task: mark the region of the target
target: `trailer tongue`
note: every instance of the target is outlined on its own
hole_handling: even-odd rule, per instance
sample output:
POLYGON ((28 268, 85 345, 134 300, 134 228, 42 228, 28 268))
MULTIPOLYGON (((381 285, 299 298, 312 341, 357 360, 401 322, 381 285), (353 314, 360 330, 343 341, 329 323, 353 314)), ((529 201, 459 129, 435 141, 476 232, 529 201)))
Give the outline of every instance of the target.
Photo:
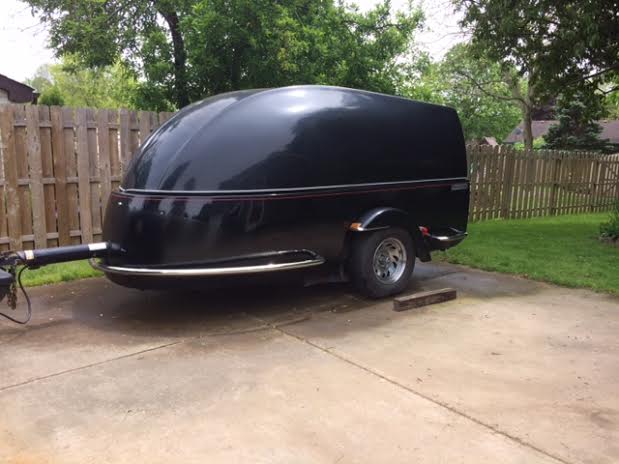
POLYGON ((21 274, 26 269, 32 269, 51 264, 107 256, 114 251, 119 251, 118 247, 108 242, 100 242, 98 243, 23 251, 0 253, 0 302, 7 296, 7 302, 10 308, 15 310, 17 302, 17 287, 19 286, 27 302, 27 314, 25 319, 18 319, 0 311, 0 316, 18 324, 26 324, 31 318, 31 307, 29 298, 21 282, 21 274))

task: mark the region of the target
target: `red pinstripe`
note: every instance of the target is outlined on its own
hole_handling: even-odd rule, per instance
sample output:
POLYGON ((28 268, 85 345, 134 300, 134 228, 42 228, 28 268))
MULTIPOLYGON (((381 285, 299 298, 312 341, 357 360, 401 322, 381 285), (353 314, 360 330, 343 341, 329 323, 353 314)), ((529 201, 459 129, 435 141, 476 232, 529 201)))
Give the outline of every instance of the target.
POLYGON ((223 195, 221 196, 208 194, 204 196, 197 195, 193 196, 155 195, 142 194, 134 193, 112 192, 112 196, 123 198, 138 198, 155 201, 159 200, 170 199, 190 201, 200 200, 223 201, 245 201, 305 199, 339 196, 350 195, 361 195, 365 194, 398 191, 403 191, 430 188, 448 187, 453 184, 435 184, 399 187, 384 188, 367 190, 317 193, 311 194, 275 194, 266 195, 262 194, 254 196, 249 195, 245 196, 229 196, 223 195))

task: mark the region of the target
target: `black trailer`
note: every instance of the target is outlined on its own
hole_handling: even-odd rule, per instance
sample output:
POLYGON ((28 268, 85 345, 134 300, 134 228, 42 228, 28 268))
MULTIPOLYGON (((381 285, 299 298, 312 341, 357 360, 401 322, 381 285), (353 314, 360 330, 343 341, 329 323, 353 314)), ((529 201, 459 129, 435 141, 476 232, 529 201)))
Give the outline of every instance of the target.
POLYGON ((364 294, 376 298, 400 292, 407 285, 416 258, 428 262, 431 250, 448 248, 460 242, 466 235, 469 198, 466 154, 461 125, 454 109, 371 92, 327 86, 296 86, 275 89, 236 91, 212 97, 186 107, 154 132, 136 154, 118 191, 111 194, 103 229, 103 239, 113 251, 92 262, 112 280, 126 286, 159 288, 184 280, 214 276, 276 272, 314 267, 327 262, 340 266, 364 294))

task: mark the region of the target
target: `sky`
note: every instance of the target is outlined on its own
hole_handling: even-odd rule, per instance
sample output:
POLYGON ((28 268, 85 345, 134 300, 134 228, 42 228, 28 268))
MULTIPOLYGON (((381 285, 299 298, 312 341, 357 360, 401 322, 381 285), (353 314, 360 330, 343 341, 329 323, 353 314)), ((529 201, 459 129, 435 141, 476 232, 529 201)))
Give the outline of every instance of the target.
MULTIPOLYGON (((47 48, 48 35, 45 29, 31 13, 29 7, 18 0, 0 0, 0 73, 19 81, 33 76, 39 65, 54 62, 54 53, 47 48)), ((457 23, 459 17, 454 14, 450 0, 417 0, 417 4, 422 4, 426 18, 425 30, 416 36, 416 42, 436 59, 440 59, 451 46, 462 39, 457 23)), ((362 10, 367 10, 376 4, 378 0, 355 0, 362 10)), ((392 8, 397 10, 407 5, 407 0, 392 0, 392 8)))

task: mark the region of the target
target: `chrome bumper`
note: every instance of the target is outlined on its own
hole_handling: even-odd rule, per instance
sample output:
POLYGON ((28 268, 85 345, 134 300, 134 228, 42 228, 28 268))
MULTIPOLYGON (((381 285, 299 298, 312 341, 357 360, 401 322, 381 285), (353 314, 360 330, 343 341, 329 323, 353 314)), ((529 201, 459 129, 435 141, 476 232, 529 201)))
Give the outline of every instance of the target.
POLYGON ((434 235, 429 235, 428 239, 429 239, 432 249, 445 250, 460 243, 467 237, 468 233, 455 229, 451 229, 452 233, 448 234, 434 235))
POLYGON ((274 263, 240 266, 206 267, 159 268, 153 268, 134 266, 120 266, 108 265, 100 262, 93 258, 89 260, 92 267, 105 273, 130 276, 176 277, 224 276, 225 275, 240 275, 301 269, 320 265, 324 263, 325 259, 319 256, 315 255, 308 259, 290 262, 274 263))

